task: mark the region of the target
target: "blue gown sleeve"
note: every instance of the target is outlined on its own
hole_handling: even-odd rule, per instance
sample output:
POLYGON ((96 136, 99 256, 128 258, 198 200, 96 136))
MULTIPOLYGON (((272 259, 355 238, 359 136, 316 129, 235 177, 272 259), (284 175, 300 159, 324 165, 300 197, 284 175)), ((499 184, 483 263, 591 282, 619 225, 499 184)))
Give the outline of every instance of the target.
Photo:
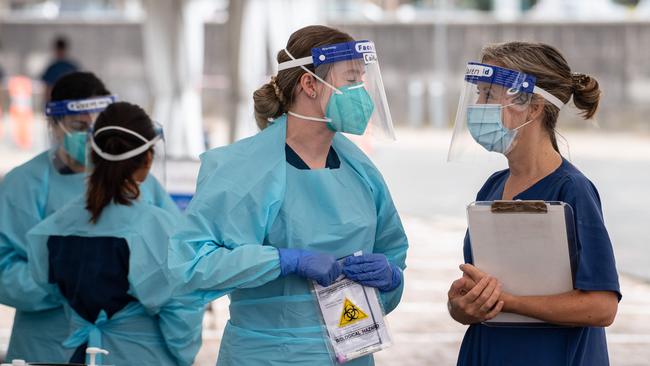
MULTIPOLYGON (((406 267, 405 263, 408 246, 408 240, 405 232, 389 191, 380 173, 375 169, 367 173, 375 183, 371 186, 373 191, 377 210, 377 224, 374 248, 372 252, 384 254, 390 262, 396 265, 403 271, 406 267)), ((386 292, 380 292, 380 296, 385 312, 389 313, 396 308, 400 301, 403 293, 405 279, 402 272, 402 283, 396 289, 386 292)))
POLYGON ((168 252, 167 244, 172 233, 175 221, 179 220, 181 216, 169 214, 163 210, 152 206, 145 206, 146 211, 140 212, 134 224, 137 228, 127 236, 130 252, 128 279, 130 286, 130 293, 139 300, 141 304, 151 312, 157 313, 164 304, 172 297, 173 283, 167 269, 168 252))
POLYGON ((150 212, 141 214, 136 226, 147 229, 140 234, 132 236, 129 240, 129 246, 131 251, 129 267, 129 282, 132 293, 149 312, 157 314, 161 333, 171 354, 177 359, 178 365, 187 366, 192 365, 201 345, 201 337, 204 303, 194 298, 173 297, 173 280, 167 270, 167 246, 175 223, 181 218, 180 214, 174 215, 162 209, 150 207, 150 212))
POLYGON ((56 297, 40 286, 34 279, 28 264, 26 248, 27 242, 27 232, 44 218, 43 212, 45 192, 41 192, 42 183, 35 179, 30 182, 29 177, 29 172, 14 172, 7 175, 0 187, 0 303, 10 306, 22 311, 39 311, 58 307, 62 305, 56 297))
POLYGON ((190 205, 181 230, 172 237, 170 249, 170 270, 174 276, 178 276, 181 284, 178 293, 181 294, 197 290, 217 291, 205 300, 210 301, 235 289, 258 287, 280 276, 279 256, 276 248, 263 245, 266 223, 270 209, 260 206, 255 197, 265 192, 253 192, 248 196, 238 196, 224 191, 207 196, 199 191, 190 205))
POLYGON ((279 256, 276 248, 263 245, 266 236, 281 207, 286 187, 284 157, 272 159, 253 157, 244 165, 236 157, 242 150, 232 150, 246 145, 240 144, 225 149, 212 151, 203 155, 196 193, 187 210, 183 223, 171 240, 169 269, 180 285, 176 293, 180 295, 192 292, 197 296, 203 296, 209 302, 235 289, 258 287, 279 277, 280 273, 279 256))
POLYGON ((568 180, 563 187, 563 200, 571 206, 573 210, 578 248, 578 265, 575 284, 576 288, 587 291, 611 291, 616 293, 620 300, 622 296, 620 289, 612 244, 605 226, 602 211, 600 197, 594 185, 585 176, 570 176, 568 180))

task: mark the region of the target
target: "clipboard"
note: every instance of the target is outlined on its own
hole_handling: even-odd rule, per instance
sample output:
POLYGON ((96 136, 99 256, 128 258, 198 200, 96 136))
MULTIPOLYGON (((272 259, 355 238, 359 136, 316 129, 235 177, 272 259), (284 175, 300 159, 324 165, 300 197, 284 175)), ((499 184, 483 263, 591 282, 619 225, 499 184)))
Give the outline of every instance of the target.
MULTIPOLYGON (((475 266, 501 281, 504 291, 521 296, 550 295, 567 292, 574 289, 577 260, 577 245, 572 207, 565 202, 525 201, 486 201, 470 203, 467 208, 471 255, 475 266)), ((494 326, 508 326, 557 327, 538 319, 517 314, 503 312, 483 324, 494 326)))

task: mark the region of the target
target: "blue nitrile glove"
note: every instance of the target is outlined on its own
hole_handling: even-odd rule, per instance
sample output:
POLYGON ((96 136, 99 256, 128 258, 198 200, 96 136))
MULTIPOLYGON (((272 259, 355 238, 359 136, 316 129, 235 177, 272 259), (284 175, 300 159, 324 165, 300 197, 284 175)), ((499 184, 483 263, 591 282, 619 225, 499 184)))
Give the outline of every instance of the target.
POLYGON ((346 277, 365 286, 374 287, 383 292, 391 291, 398 287, 402 282, 402 271, 395 265, 390 263, 384 254, 372 254, 363 254, 359 256, 350 256, 345 258, 343 262, 343 272, 346 277))
POLYGON ((334 282, 341 274, 341 266, 334 256, 323 253, 300 249, 294 249, 278 248, 281 271, 281 276, 285 276, 291 274, 296 274, 302 277, 313 280, 323 286, 328 286, 334 282))

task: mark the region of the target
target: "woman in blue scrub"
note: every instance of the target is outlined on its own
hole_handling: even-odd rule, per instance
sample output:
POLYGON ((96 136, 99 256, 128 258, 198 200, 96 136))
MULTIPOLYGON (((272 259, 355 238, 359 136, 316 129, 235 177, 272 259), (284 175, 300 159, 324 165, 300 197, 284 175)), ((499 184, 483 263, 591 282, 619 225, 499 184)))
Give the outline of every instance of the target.
MULTIPOLYGON (((181 291, 205 289, 194 294, 208 299, 230 293, 230 318, 222 338, 218 365, 326 365, 335 363, 326 346, 326 336, 311 287, 311 280, 328 286, 342 273, 352 280, 377 288, 386 311, 391 312, 401 300, 407 239, 387 187, 375 166, 357 147, 339 132, 363 134, 371 119, 387 122, 385 100, 380 100, 377 60, 372 42, 354 41, 348 34, 323 26, 308 26, 293 33, 284 49, 278 53, 278 75, 254 93, 256 120, 262 132, 227 147, 213 150, 203 155, 196 194, 188 209, 186 225, 172 238, 171 271, 179 274, 184 285, 181 291), (346 258, 341 265, 337 260, 363 250, 364 255, 346 258)), ((372 355, 351 360, 350 365, 373 365, 372 355)), ((376 133, 382 126, 373 125, 376 133)))
POLYGON ((84 364, 86 347, 106 348, 110 353, 100 363, 120 365, 134 364, 151 365, 191 365, 200 345, 203 305, 199 303, 183 303, 183 299, 171 297, 172 285, 166 270, 169 238, 173 227, 180 219, 180 212, 171 204, 166 208, 157 207, 149 197, 141 193, 142 182, 146 181, 154 158, 154 145, 162 139, 162 130, 157 130, 145 112, 137 106, 121 101, 108 106, 98 117, 89 137, 92 148, 86 192, 28 232, 32 241, 28 252, 35 279, 53 294, 58 294, 65 299, 64 307, 70 321, 69 336, 62 345, 75 351, 69 362, 84 364))
POLYGON ((553 47, 538 43, 512 42, 484 47, 481 63, 469 63, 465 79, 473 87, 476 102, 459 108, 460 119, 457 123, 466 123, 471 136, 487 150, 505 154, 509 168, 492 175, 477 194, 476 201, 511 200, 538 200, 567 202, 573 210, 578 246, 578 262, 573 291, 550 296, 515 296, 502 290, 498 280, 472 265, 469 235, 465 238, 464 255, 466 264, 460 266, 465 275, 453 283, 449 291, 449 307, 451 316, 458 322, 469 325, 460 350, 458 365, 535 365, 600 366, 609 364, 605 330, 614 320, 621 297, 612 245, 604 224, 599 194, 592 182, 559 153, 555 129, 560 108, 572 98, 584 119, 595 116, 601 94, 598 83, 593 77, 572 72, 564 57, 553 47), (541 328, 491 327, 480 323, 493 317, 502 311, 529 316, 562 326, 541 328))

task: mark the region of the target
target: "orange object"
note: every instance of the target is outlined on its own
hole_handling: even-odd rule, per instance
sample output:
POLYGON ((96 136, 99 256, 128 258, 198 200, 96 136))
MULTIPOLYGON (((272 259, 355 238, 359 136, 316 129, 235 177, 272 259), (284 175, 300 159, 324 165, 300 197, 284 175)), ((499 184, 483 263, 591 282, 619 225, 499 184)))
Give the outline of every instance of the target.
POLYGON ((31 149, 33 141, 33 125, 34 121, 32 101, 32 82, 30 78, 22 76, 14 76, 8 79, 8 88, 10 100, 9 113, 10 120, 14 127, 14 140, 17 146, 23 149, 31 149))

